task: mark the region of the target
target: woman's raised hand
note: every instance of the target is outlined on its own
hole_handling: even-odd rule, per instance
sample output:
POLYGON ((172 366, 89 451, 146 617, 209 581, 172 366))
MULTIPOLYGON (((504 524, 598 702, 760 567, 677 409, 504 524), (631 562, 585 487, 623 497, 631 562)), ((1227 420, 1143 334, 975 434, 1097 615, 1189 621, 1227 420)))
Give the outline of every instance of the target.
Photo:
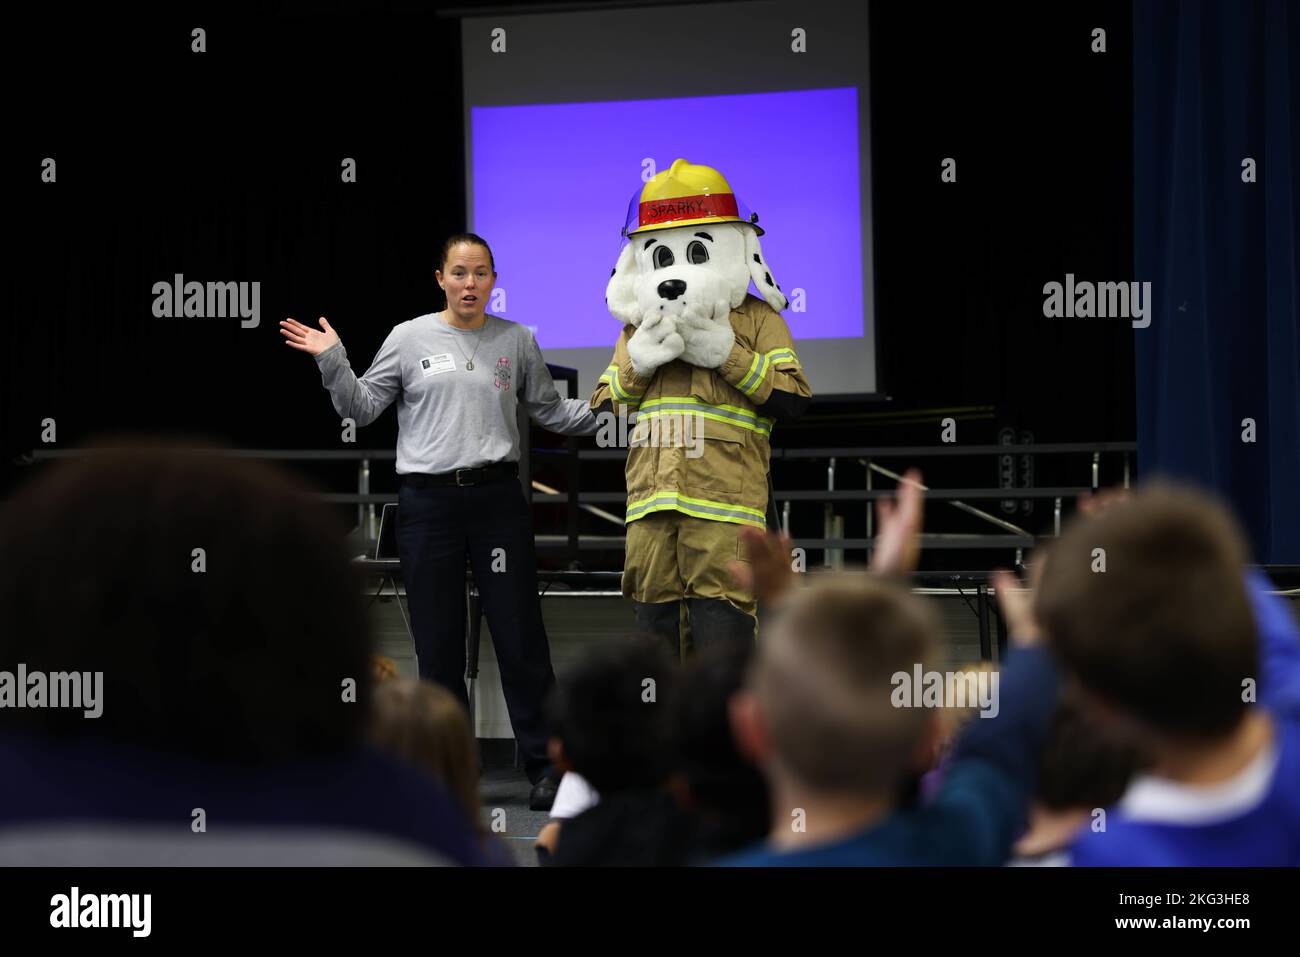
POLYGON ((318 320, 324 331, 319 331, 303 325, 290 318, 280 323, 280 331, 286 338, 286 345, 315 356, 325 351, 340 341, 339 336, 323 316, 318 320))

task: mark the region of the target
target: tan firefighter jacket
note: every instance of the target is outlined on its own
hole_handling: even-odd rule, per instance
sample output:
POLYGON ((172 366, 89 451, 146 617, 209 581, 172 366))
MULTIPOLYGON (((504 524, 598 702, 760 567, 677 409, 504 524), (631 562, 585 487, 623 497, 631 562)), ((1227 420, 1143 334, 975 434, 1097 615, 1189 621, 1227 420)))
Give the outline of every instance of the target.
POLYGON ((625 326, 617 342, 612 362, 599 380, 590 400, 594 411, 610 400, 616 413, 637 412, 637 421, 628 438, 626 523, 657 511, 674 510, 699 518, 765 527, 768 495, 769 439, 775 420, 762 412, 774 389, 804 397, 812 396, 784 318, 761 299, 749 294, 729 316, 737 340, 729 356, 717 370, 703 369, 677 359, 657 369, 648 379, 635 374, 626 346, 636 327, 625 326))

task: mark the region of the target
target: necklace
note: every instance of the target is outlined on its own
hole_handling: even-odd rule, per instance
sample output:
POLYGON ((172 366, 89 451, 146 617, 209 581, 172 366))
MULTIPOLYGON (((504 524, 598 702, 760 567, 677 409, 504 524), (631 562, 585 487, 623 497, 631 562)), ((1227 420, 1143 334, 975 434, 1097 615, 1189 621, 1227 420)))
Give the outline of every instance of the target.
MULTIPOLYGON (((476 344, 472 355, 467 356, 461 347, 458 339, 453 338, 456 347, 466 362, 466 371, 472 371, 474 368, 473 358, 476 357, 479 346, 481 346, 482 330, 486 325, 486 317, 485 315, 483 324, 480 328, 479 333, 476 337, 476 344)), ((452 324, 446 323, 450 326, 452 324)))

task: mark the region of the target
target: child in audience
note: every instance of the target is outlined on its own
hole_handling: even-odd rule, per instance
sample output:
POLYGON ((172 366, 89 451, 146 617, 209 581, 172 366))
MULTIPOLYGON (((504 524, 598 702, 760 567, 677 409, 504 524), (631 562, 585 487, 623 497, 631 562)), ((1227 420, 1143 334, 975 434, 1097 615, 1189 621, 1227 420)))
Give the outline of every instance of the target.
POLYGON ((826 577, 792 594, 760 645, 745 691, 733 702, 732 721, 739 746, 764 770, 772 795, 772 824, 768 842, 720 862, 730 866, 839 866, 936 864, 994 865, 1003 863, 1023 825, 1026 802, 1034 784, 1038 754, 1057 689, 1053 669, 1041 648, 1013 649, 1000 677, 1000 706, 996 717, 973 720, 953 751, 938 791, 928 803, 904 808, 897 799, 907 778, 929 767, 940 732, 938 709, 895 706, 893 675, 931 669, 940 626, 928 606, 901 585, 873 575, 845 574, 826 577))
POLYGON ((1053 548, 1043 571, 1034 609, 1046 639, 1079 687, 1092 716, 1142 748, 1151 757, 1151 769, 1134 780, 1101 829, 1081 831, 1071 851, 1077 865, 1300 866, 1300 643, 1294 618, 1283 603, 1269 595, 1263 575, 1245 572, 1246 547, 1234 520, 1221 505, 1201 493, 1157 484, 1070 526, 1053 548))
POLYGON ((1011 866, 1068 866, 1071 862, 1068 848, 1083 828, 1105 826, 1102 812, 1118 801, 1142 763, 1140 751, 1133 745, 1117 739, 1091 719, 1067 685, 1062 693, 1052 720, 1040 765, 1039 783, 1030 807, 1028 829, 1016 842, 1011 866))
POLYGON ((479 775, 476 743, 465 709, 450 691, 433 682, 406 678, 391 678, 378 684, 374 692, 372 739, 377 746, 431 773, 455 799, 468 822, 475 828, 487 863, 503 867, 514 863, 509 851, 482 822, 478 790, 479 775))
POLYGON ((906 589, 906 580, 918 565, 924 488, 919 470, 911 469, 902 476, 897 502, 877 501, 878 532, 869 573, 824 577, 803 588, 794 587, 788 538, 743 529, 749 562, 732 570, 777 617, 764 635, 742 692, 732 700, 731 719, 738 747, 762 769, 771 789, 772 823, 768 841, 720 862, 734 865, 1002 864, 1023 827, 1026 802, 1035 782, 1037 760, 1056 693, 1056 672, 1041 647, 1019 647, 1019 626, 1011 629, 1014 647, 1000 674, 998 714, 972 721, 946 761, 942 784, 927 803, 915 800, 915 779, 932 766, 943 733, 940 708, 894 707, 895 675, 929 669, 939 637, 939 624, 928 606, 906 589))
POLYGON ((694 819, 693 836, 688 854, 689 862, 703 862, 747 846, 765 836, 771 816, 766 783, 758 769, 737 750, 730 728, 729 703, 743 687, 745 673, 755 651, 752 644, 735 643, 704 651, 690 660, 679 675, 672 716, 674 770, 669 784, 680 808, 694 819))
MULTIPOLYGON (((541 865, 549 864, 556 848, 562 823, 595 806, 599 800, 599 793, 575 770, 563 771, 554 802, 549 813, 549 820, 540 830, 534 847, 541 865)), ((557 760, 558 739, 552 738, 550 745, 552 765, 558 768, 562 766, 557 760)))
POLYGON ((550 754, 558 770, 578 772, 599 795, 599 802, 561 824, 549 862, 557 866, 658 865, 680 862, 689 838, 687 822, 664 787, 671 769, 669 718, 674 675, 673 665, 655 642, 637 639, 595 649, 559 683, 550 708, 554 736, 550 754))
POLYGON ((164 441, 130 438, 45 467, 0 508, 0 671, 83 672, 102 675, 102 715, 86 721, 81 709, 0 707, 0 845, 31 830, 43 842, 30 860, 45 864, 133 866, 180 860, 193 864, 287 864, 483 863, 473 833, 437 781, 376 750, 367 742, 372 670, 361 580, 349 560, 345 529, 309 486, 280 469, 217 451, 186 450, 164 441), (112 849, 97 856, 94 842, 66 841, 66 834, 89 828, 104 834, 112 849), (210 831, 190 831, 189 808, 208 807, 210 831), (161 845, 138 833, 170 835, 161 845))
MULTIPOLYGON (((679 673, 668 714, 670 767, 666 788, 676 802, 676 813, 656 793, 655 806, 672 829, 673 841, 655 856, 656 862, 665 865, 701 862, 746 846, 764 835, 770 818, 766 784, 758 770, 737 751, 729 729, 728 701, 740 688, 753 647, 735 643, 696 655, 679 673)), ((568 822, 599 804, 601 794, 579 773, 570 769, 564 774, 551 819, 538 838, 539 860, 549 864, 568 822)), ((554 740, 552 758, 557 766, 570 767, 566 752, 558 740, 554 740)), ((592 815, 577 824, 578 840, 600 815, 592 815)), ((575 853, 571 848, 561 860, 572 861, 575 853)), ((617 863, 633 863, 627 855, 617 863)))
MULTIPOLYGON (((915 800, 926 800, 934 795, 942 782, 947 757, 969 721, 978 716, 979 705, 978 696, 974 696, 961 707, 950 704, 937 712, 937 724, 932 757, 927 769, 922 773, 916 785, 915 800)), ((996 665, 988 661, 968 663, 957 667, 954 672, 960 680, 974 679, 978 681, 980 675, 989 675, 997 671, 996 665)))

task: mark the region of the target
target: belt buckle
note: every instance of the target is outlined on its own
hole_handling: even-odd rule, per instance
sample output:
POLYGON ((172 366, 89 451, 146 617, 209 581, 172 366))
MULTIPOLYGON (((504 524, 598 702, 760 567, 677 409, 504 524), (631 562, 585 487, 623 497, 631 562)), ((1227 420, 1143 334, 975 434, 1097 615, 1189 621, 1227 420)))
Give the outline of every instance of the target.
POLYGON ((473 469, 463 468, 456 469, 454 474, 455 478, 455 484, 459 486, 473 485, 472 481, 468 483, 461 480, 461 472, 469 472, 473 469))

